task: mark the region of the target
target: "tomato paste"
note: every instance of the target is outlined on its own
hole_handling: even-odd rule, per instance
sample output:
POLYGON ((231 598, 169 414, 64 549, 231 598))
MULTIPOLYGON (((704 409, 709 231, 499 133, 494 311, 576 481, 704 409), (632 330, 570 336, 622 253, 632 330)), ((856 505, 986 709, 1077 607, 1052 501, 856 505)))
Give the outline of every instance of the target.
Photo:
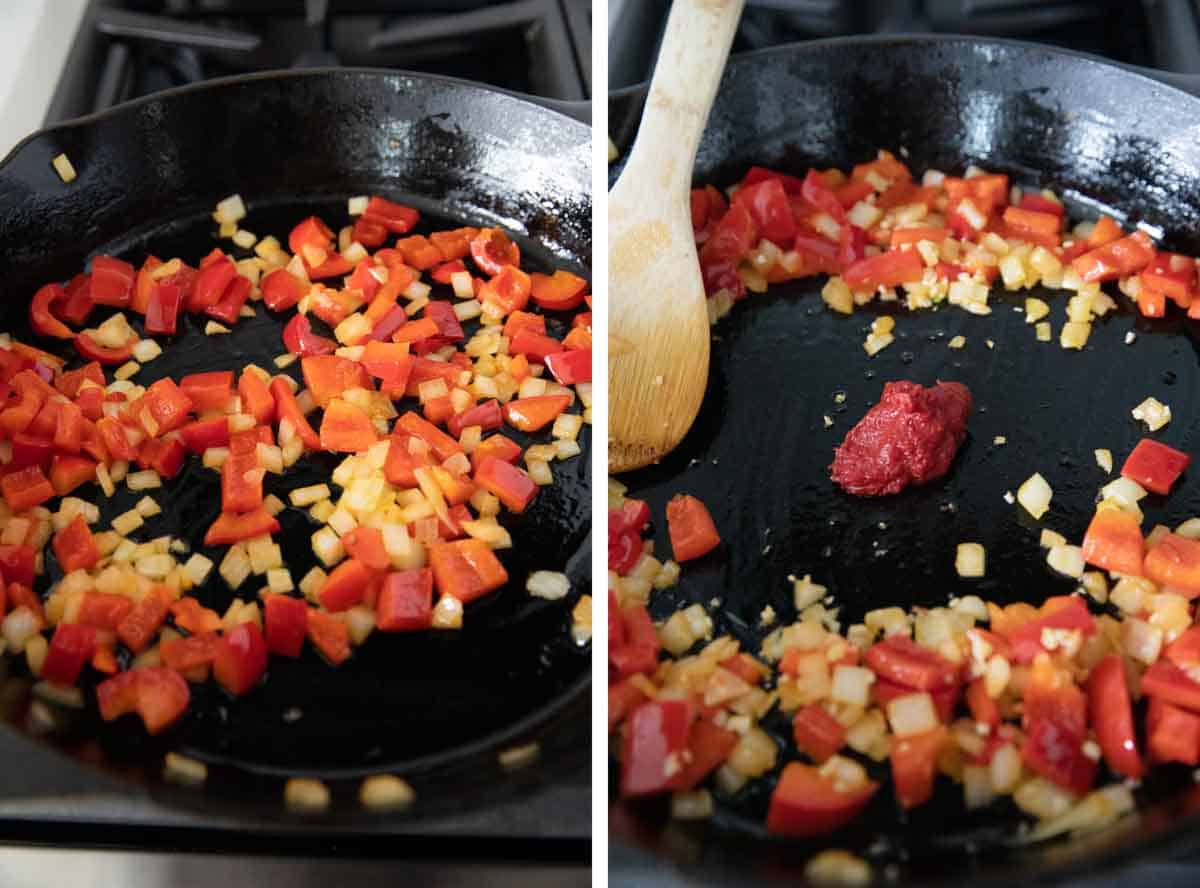
POLYGON ((967 421, 972 409, 972 398, 968 389, 960 383, 940 382, 929 388, 907 381, 886 383, 881 399, 848 434, 835 453, 832 469, 832 480, 849 493, 864 496, 894 495, 910 484, 923 484, 945 475, 965 437, 967 421))

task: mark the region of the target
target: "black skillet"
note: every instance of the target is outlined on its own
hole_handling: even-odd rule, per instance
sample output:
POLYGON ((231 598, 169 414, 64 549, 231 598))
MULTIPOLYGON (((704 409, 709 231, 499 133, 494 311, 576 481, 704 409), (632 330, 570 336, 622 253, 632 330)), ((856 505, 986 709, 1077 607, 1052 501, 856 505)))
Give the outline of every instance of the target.
MULTIPOLYGON (((250 75, 160 94, 30 136, 0 166, 0 278, 5 296, 1 328, 28 342, 27 300, 40 283, 69 278, 96 252, 113 253, 139 263, 147 253, 196 259, 217 245, 211 207, 224 196, 239 191, 251 210, 242 225, 260 236, 286 234, 304 215, 319 213, 333 226, 346 224, 346 197, 377 192, 422 209, 422 229, 470 224, 501 225, 513 233, 533 268, 564 267, 587 274, 591 247, 589 127, 513 96, 455 80, 372 70, 332 70, 250 75), (69 186, 58 180, 49 161, 64 151, 80 174, 69 186)), ((517 546, 503 556, 511 582, 492 597, 468 607, 462 633, 376 634, 341 669, 331 669, 309 650, 297 662, 271 658, 267 682, 239 701, 210 685, 194 688, 192 708, 180 724, 162 737, 150 740, 131 718, 103 726, 90 703, 81 714, 60 713, 49 739, 75 757, 131 777, 158 794, 209 811, 274 817, 281 808, 282 779, 299 774, 330 780, 335 800, 327 821, 352 822, 361 815, 354 797, 360 777, 377 771, 403 774, 417 787, 419 813, 455 810, 539 781, 587 743, 588 651, 570 639, 570 608, 589 583, 589 438, 583 433, 584 457, 555 465, 557 483, 509 525, 517 546), (162 752, 171 747, 210 764, 206 790, 180 793, 161 785, 162 752), (524 580, 537 567, 567 571, 573 580, 570 601, 550 603, 530 598, 524 580), (502 775, 496 753, 529 740, 542 743, 544 763, 515 778, 502 775)), ((260 306, 258 318, 239 323, 231 336, 207 337, 194 317, 137 380, 257 363, 273 370, 271 359, 282 352, 281 321, 260 306)), ((148 523, 142 537, 172 532, 197 544, 220 506, 217 479, 193 463, 159 495, 166 513, 148 523)), ((282 514, 280 542, 295 580, 314 564, 308 538, 316 527, 297 509, 282 514)), ((2 692, 9 727, 28 730, 28 681, 12 669, 2 692)), ((285 500, 287 489, 328 476, 335 459, 306 458, 297 470, 266 484, 285 500)), ((215 573, 198 595, 208 605, 223 611, 233 595, 215 573)), ((134 496, 125 491, 104 506, 104 520, 133 505, 134 496)), ((249 579, 239 594, 251 599, 259 588, 249 579)), ((53 562, 40 588, 59 575, 53 562)), ((552 317, 549 325, 560 329, 570 318, 552 317)))
MULTIPOLYGON (((662 516, 667 498, 682 490, 707 502, 725 542, 714 554, 686 566, 680 587, 653 605, 658 618, 687 603, 722 599, 716 625, 758 650, 760 612, 770 603, 784 623, 795 618, 787 576, 810 574, 836 597, 844 626, 876 606, 942 605, 952 596, 975 593, 999 601, 1034 600, 1071 591, 1072 584, 1050 573, 1037 542, 1042 525, 1081 539, 1103 476, 1092 455, 1095 448, 1111 448, 1118 465, 1145 431, 1129 410, 1150 394, 1173 406, 1175 420, 1154 437, 1189 452, 1200 452, 1200 422, 1193 415, 1200 382, 1194 325, 1175 317, 1154 323, 1124 310, 1098 323, 1082 354, 1038 342, 1016 307, 1026 294, 993 294, 994 314, 982 319, 955 309, 914 313, 875 305, 846 319, 825 310, 818 295, 824 279, 807 279, 751 296, 715 328, 710 381, 702 411, 687 438, 664 462, 622 479, 652 506, 658 551, 670 551, 662 516), (946 478, 886 499, 856 499, 835 488, 827 477, 833 449, 892 379, 959 380, 971 387, 977 408, 967 441, 946 478), (1040 525, 1003 498, 1038 470, 1055 489, 1050 511, 1040 525), (965 582, 954 571, 954 546, 976 540, 988 548, 987 578, 965 582), (870 360, 861 347, 870 321, 880 310, 897 316, 897 342, 870 360), (959 333, 968 340, 962 351, 946 346, 959 333)), ((754 53, 731 60, 699 150, 694 181, 728 186, 755 163, 802 175, 809 166, 847 168, 886 148, 907 159, 918 175, 928 167, 959 174, 970 162, 1011 175, 1015 183, 1055 188, 1083 218, 1105 207, 1126 225, 1144 224, 1172 249, 1200 253, 1200 101, 1183 91, 1078 54, 1028 44, 967 38, 888 37, 821 41, 754 53)), ((1137 794, 1141 819, 1082 841, 1016 847, 1017 809, 1007 801, 966 814, 959 789, 943 780, 930 804, 903 818, 885 789, 857 825, 835 838, 912 881, 1025 880, 1106 866, 1169 840, 1193 848, 1200 796, 1187 769, 1157 770, 1137 794)), ((819 844, 774 840, 761 827, 774 776, 731 798, 719 797, 713 824, 698 829, 665 822, 662 805, 611 805, 615 846, 642 847, 673 858, 695 880, 798 880, 800 864, 819 844)), ((1147 527, 1200 514, 1200 486, 1191 472, 1170 497, 1147 499, 1147 527)), ((610 97, 610 128, 618 147, 628 148, 636 129, 643 92, 638 87, 610 97)), ((766 720, 783 749, 779 765, 795 755, 784 717, 766 720)), ((1051 302, 1055 333, 1065 318, 1065 297, 1034 291, 1051 302)))

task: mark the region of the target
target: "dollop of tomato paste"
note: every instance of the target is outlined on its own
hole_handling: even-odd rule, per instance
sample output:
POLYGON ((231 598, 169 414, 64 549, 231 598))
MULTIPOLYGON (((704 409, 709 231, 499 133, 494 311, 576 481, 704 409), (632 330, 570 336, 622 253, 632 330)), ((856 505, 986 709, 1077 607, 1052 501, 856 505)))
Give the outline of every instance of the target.
POLYGON ((910 484, 923 484, 945 475, 965 437, 967 422, 973 407, 972 397, 966 386, 953 382, 940 382, 929 389, 910 381, 887 382, 880 400, 847 435, 835 452, 832 468, 832 480, 849 493, 864 496, 894 495, 910 484))

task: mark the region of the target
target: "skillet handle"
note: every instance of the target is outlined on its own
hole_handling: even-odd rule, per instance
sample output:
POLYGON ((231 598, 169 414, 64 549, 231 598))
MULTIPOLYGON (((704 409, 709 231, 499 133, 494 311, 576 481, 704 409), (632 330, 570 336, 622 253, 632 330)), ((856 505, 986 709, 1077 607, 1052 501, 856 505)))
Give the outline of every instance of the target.
POLYGON ((1159 70, 1121 63, 1112 63, 1117 66, 1134 73, 1150 78, 1166 85, 1171 86, 1200 98, 1200 73, 1185 73, 1159 70))

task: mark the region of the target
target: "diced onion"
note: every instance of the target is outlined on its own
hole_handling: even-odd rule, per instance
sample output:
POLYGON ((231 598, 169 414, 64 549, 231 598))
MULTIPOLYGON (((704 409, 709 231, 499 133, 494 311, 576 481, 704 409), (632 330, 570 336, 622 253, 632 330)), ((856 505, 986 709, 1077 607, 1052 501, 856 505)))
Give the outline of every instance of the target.
POLYGON ((1040 474, 1036 473, 1020 485, 1017 494, 1017 500, 1030 514, 1034 519, 1040 519, 1048 510, 1053 492, 1046 480, 1040 474))

